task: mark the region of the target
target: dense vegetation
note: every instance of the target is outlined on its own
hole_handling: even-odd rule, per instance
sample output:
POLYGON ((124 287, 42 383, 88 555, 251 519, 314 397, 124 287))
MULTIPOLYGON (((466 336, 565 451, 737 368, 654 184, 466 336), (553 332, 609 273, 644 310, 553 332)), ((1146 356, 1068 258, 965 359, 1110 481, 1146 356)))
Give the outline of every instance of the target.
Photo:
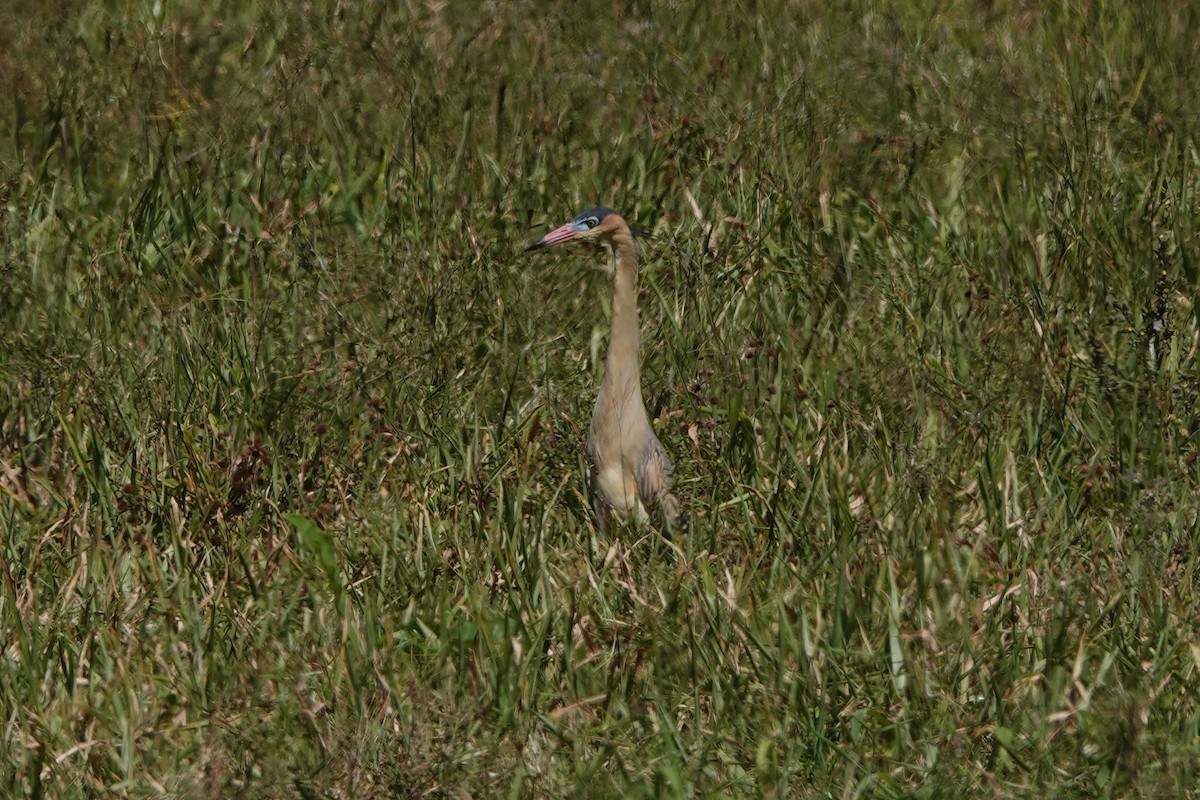
POLYGON ((1076 2, 436 3, 16 2, 0 11, 0 282, 0 625, 1 795, 17 797, 1029 797, 1195 797, 1200 761, 1200 423, 1197 348, 1200 5, 1076 2), (596 531, 584 502, 580 452, 603 361, 608 291, 594 250, 525 257, 523 244, 590 204, 612 205, 657 236, 642 248, 645 395, 691 518, 689 534, 668 542, 650 530, 596 531))

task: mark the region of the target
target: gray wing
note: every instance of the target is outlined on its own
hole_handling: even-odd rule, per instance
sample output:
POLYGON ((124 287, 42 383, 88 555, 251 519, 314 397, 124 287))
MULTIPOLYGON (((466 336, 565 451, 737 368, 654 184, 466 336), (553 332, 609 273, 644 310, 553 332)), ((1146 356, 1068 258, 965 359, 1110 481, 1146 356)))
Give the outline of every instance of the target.
POLYGON ((678 503, 670 491, 673 468, 665 449, 656 436, 651 432, 646 450, 636 467, 634 475, 640 500, 656 523, 666 526, 667 532, 675 531, 679 522, 679 512, 678 503))

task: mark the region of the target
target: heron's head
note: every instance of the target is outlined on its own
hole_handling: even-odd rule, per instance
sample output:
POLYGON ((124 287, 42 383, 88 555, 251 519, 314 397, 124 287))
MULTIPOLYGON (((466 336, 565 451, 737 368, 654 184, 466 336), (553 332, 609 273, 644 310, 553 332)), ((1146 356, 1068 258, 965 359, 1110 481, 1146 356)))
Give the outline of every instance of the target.
POLYGON ((630 231, 629 227, 621 215, 612 209, 604 207, 596 207, 584 211, 562 226, 548 233, 540 239, 527 247, 526 251, 536 250, 574 240, 598 240, 611 246, 612 237, 623 231, 630 231))

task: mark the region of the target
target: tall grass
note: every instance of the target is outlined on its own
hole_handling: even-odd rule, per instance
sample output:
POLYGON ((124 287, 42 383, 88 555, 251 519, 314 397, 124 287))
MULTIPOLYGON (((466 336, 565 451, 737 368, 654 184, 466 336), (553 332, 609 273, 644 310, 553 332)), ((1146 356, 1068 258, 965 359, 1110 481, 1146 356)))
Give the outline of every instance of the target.
POLYGON ((2 794, 33 797, 740 796, 805 797, 1194 797, 1200 756, 1197 413, 1198 11, 1189 5, 964 3, 536 4, 118 4, 23 2, 0 13, 3 124, 0 245, 0 666, 2 794), (592 203, 610 204, 649 230, 641 272, 646 394, 692 520, 686 537, 666 542, 650 530, 596 531, 582 495, 581 443, 603 360, 608 292, 592 251, 525 259, 520 245, 592 203))

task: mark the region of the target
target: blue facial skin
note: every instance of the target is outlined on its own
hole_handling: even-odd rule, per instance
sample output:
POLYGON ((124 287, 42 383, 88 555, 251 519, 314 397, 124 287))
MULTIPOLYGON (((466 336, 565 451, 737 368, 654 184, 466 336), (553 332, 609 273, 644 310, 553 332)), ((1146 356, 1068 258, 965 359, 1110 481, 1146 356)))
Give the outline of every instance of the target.
MULTIPOLYGON (((595 207, 583 211, 563 227, 577 234, 583 233, 594 228, 608 216, 616 213, 613 209, 605 207, 595 207)), ((526 252, 543 248, 562 240, 558 238, 547 241, 554 232, 525 247, 526 252)))

